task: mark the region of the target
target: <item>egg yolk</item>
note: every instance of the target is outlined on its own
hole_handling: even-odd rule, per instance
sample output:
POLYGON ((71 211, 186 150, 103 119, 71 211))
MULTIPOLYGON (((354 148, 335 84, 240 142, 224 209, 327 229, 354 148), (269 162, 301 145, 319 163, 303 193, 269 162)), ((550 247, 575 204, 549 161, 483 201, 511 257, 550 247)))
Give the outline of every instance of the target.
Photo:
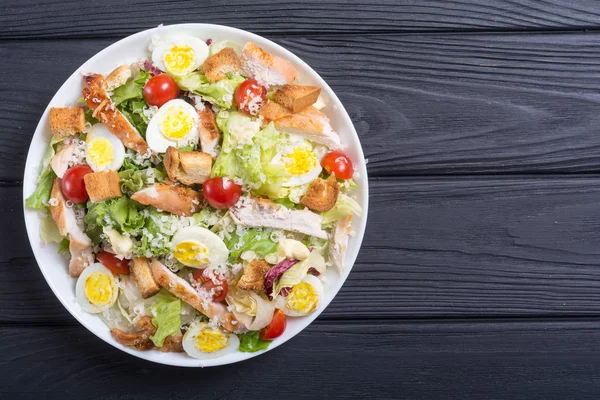
POLYGON ((173 256, 179 261, 183 264, 189 266, 201 266, 208 263, 208 250, 205 246, 198 242, 194 241, 183 241, 176 244, 173 256))
POLYGON ((195 52, 190 46, 184 45, 175 45, 165 52, 163 59, 164 64, 167 71, 178 75, 190 73, 196 68, 195 61, 195 52))
POLYGON ((88 143, 87 150, 87 158, 89 163, 94 165, 97 168, 104 168, 110 165, 114 160, 114 153, 113 148, 109 140, 105 138, 95 138, 88 143))
POLYGON ((303 175, 309 172, 318 165, 318 161, 316 156, 314 152, 308 148, 304 147, 297 147, 292 152, 285 155, 285 167, 289 173, 296 176, 303 175))
POLYGON ((229 335, 223 333, 217 330, 213 329, 203 329, 194 337, 196 341, 196 345, 197 349, 205 353, 212 353, 221 350, 225 348, 229 345, 229 335))
POLYGON ((109 304, 113 295, 112 278, 105 274, 96 272, 87 277, 85 284, 85 295, 89 302, 94 305, 104 305, 109 304))
POLYGON ((170 140, 175 141, 183 139, 192 129, 192 117, 180 107, 171 107, 166 113, 161 122, 161 130, 164 137, 170 140))
POLYGON ((301 282, 293 287, 286 300, 286 306, 290 309, 294 310, 300 313, 307 314, 315 310, 319 301, 318 293, 312 285, 306 282, 301 282))

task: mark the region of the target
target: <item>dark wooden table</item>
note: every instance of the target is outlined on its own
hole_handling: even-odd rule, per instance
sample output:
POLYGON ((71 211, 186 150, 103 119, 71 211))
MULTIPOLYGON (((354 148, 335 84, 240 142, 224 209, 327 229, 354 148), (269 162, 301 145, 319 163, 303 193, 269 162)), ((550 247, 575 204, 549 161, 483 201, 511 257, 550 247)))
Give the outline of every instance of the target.
POLYGON ((600 5, 596 0, 360 1, 155 1, 1 0, 0 13, 0 398, 22 391, 22 398, 182 399, 193 398, 364 398, 459 398, 598 398, 600 379, 600 5), (372 200, 363 248, 349 280, 331 305, 305 332, 269 354, 235 365, 206 369, 167 368, 137 359, 108 346, 77 323, 59 304, 36 266, 24 231, 21 188, 26 151, 40 115, 59 86, 81 63, 115 40, 157 24, 204 22, 230 25, 264 35, 298 54, 328 81, 347 108, 357 128, 368 160, 372 200))

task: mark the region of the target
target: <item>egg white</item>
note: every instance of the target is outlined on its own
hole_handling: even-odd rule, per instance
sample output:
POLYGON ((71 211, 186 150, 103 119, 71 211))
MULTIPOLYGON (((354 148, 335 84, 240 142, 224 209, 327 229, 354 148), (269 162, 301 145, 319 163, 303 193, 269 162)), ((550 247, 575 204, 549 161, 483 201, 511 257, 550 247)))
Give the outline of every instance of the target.
POLYGON ((293 309, 289 308, 285 302, 281 302, 284 304, 282 308, 283 313, 288 316, 293 317, 297 317, 307 315, 312 313, 316 311, 320 306, 322 302, 324 291, 323 286, 319 278, 318 278, 313 275, 309 274, 301 281, 307 283, 311 285, 315 290, 317 292, 318 302, 314 310, 308 313, 303 313, 293 309))
MULTIPOLYGON (((287 180, 282 183, 282 186, 287 187, 291 187, 303 185, 311 182, 317 178, 321 174, 322 168, 319 162, 317 162, 317 165, 305 174, 299 175, 291 175, 287 180)), ((286 168, 285 156, 293 152, 295 148, 300 147, 296 145, 296 147, 277 153, 270 163, 286 168)), ((317 161, 320 159, 316 153, 314 154, 317 155, 317 161)))
POLYGON ((118 295, 118 286, 117 279, 111 271, 101 263, 95 263, 85 268, 79 277, 76 284, 76 299, 79 305, 86 311, 90 313, 100 313, 110 308, 116 302, 118 295), (112 291, 112 295, 108 303, 103 305, 96 305, 91 303, 88 299, 85 292, 85 286, 86 280, 94 273, 100 273, 109 277, 111 282, 112 291))
POLYGON ((196 144, 199 139, 198 125, 200 121, 197 113, 194 107, 185 101, 180 99, 175 99, 167 102, 159 109, 149 122, 146 133, 146 140, 151 150, 158 153, 164 153, 169 146, 180 147, 186 146, 190 144, 196 144), (174 141, 164 136, 161 130, 161 123, 167 114, 170 108, 175 106, 180 107, 184 112, 192 118, 192 127, 189 133, 180 140, 174 141))
POLYGON ((184 263, 184 265, 194 268, 205 268, 209 266, 215 267, 225 264, 229 256, 229 251, 223 241, 214 233, 207 229, 196 226, 191 226, 180 229, 172 238, 171 245, 174 250, 178 243, 189 241, 197 242, 204 246, 207 250, 206 258, 208 259, 208 263, 203 265, 192 265, 184 263))
POLYGON ((118 170, 123 164, 125 157, 125 147, 119 138, 113 134, 102 124, 95 124, 90 129, 86 136, 86 161, 90 166, 94 172, 106 170, 118 170), (113 157, 113 161, 108 165, 103 166, 97 165, 95 161, 88 155, 88 151, 93 142, 99 139, 106 139, 110 144, 113 157))
MULTIPOLYGON (((239 338, 234 334, 221 330, 222 333, 229 336, 229 342, 228 346, 221 350, 209 353, 204 352, 197 348, 196 343, 195 336, 200 333, 204 329, 209 327, 207 323, 195 323, 188 329, 183 338, 182 344, 185 351, 189 356, 199 359, 212 359, 221 357, 234 352, 239 348, 239 338)), ((218 328, 208 328, 210 329, 220 329, 218 328)))
POLYGON ((185 35, 173 35, 169 36, 156 38, 155 42, 152 46, 152 61, 155 66, 162 71, 175 74, 167 69, 164 62, 164 55, 174 46, 187 46, 191 47, 195 55, 194 64, 191 70, 185 72, 185 74, 189 73, 199 68, 205 61, 209 54, 209 48, 204 41, 196 37, 185 35))

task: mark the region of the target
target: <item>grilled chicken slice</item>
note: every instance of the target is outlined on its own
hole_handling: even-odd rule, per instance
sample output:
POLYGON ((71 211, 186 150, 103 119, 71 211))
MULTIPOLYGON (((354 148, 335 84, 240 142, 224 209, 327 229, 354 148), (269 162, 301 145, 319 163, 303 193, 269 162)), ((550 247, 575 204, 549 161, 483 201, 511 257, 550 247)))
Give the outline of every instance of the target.
POLYGON ((82 90, 83 97, 86 103, 93 111, 93 115, 101 121, 106 126, 108 130, 114 134, 123 142, 124 146, 144 155, 148 150, 148 145, 137 130, 115 106, 104 88, 105 86, 104 77, 99 74, 91 74, 84 77, 86 87, 82 90))
POLYGON ((227 331, 236 332, 246 329, 223 304, 214 302, 210 299, 203 299, 200 295, 187 281, 179 277, 158 261, 153 259, 150 265, 155 280, 164 288, 183 301, 189 304, 197 310, 212 319, 219 322, 227 331))
POLYGON ((138 323, 140 330, 132 333, 127 333, 115 328, 111 329, 111 334, 116 341, 121 344, 142 351, 154 349, 164 352, 183 352, 182 341, 182 335, 171 336, 167 336, 162 347, 155 347, 150 337, 155 334, 157 329, 152 323, 152 317, 146 315, 146 316, 141 317, 138 323))
POLYGON ((332 149, 336 149, 340 148, 340 140, 339 136, 332 128, 329 120, 325 114, 314 107, 310 106, 300 112, 279 118, 274 120, 274 124, 276 129, 284 133, 295 134, 302 136, 309 140, 326 146, 332 149))
POLYGON ((199 132, 200 145, 203 152, 211 155, 213 159, 217 158, 220 152, 219 145, 221 134, 218 128, 215 115, 213 111, 210 107, 205 107, 197 113, 200 119, 199 132))
POLYGON ((51 192, 51 200, 49 206, 52 216, 62 236, 68 236, 70 243, 69 248, 71 255, 71 259, 68 270, 70 275, 77 278, 85 268, 94 262, 91 246, 91 241, 78 225, 75 213, 73 209, 66 206, 66 201, 60 188, 61 184, 61 178, 55 178, 51 192))
POLYGON ((59 149, 53 157, 50 164, 53 171, 54 171, 58 178, 62 178, 64 174, 68 169, 70 160, 73 158, 73 155, 76 145, 74 142, 67 144, 59 143, 59 149))
POLYGON ((260 84, 266 87, 283 85, 293 83, 298 75, 297 71, 291 63, 291 62, 280 57, 274 56, 250 41, 244 47, 241 55, 242 71, 245 76, 253 77, 260 84))
POLYGON ((329 250, 330 259, 337 270, 341 273, 343 266, 344 259, 348 244, 349 236, 352 230, 351 225, 352 219, 352 215, 348 215, 335 223, 331 234, 329 250))
POLYGON ((324 239, 327 239, 327 234, 321 227, 322 216, 308 210, 291 210, 285 207, 263 198, 254 198, 250 197, 230 208, 230 213, 235 223, 243 226, 254 227, 267 227, 302 233, 324 239))
POLYGON ((199 211, 201 207, 202 197, 200 193, 188 188, 176 185, 162 184, 158 183, 138 191, 131 196, 132 199, 144 205, 151 205, 158 209, 163 210, 181 216, 190 216, 199 211))

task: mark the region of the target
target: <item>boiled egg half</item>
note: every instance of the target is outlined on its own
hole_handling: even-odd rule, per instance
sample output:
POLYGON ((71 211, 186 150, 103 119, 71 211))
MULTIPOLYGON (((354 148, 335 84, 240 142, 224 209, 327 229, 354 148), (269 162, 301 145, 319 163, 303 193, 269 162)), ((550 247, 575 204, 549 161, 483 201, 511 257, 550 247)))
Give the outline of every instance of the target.
POLYGON ((208 56, 209 52, 209 48, 203 40, 192 36, 184 35, 178 35, 160 38, 157 38, 152 50, 152 62, 161 70, 179 76, 188 74, 199 68, 208 56))
POLYGON ((174 236, 171 243, 173 250, 173 256, 180 262, 188 267, 201 268, 212 266, 216 267, 225 264, 229 256, 229 251, 223 241, 215 234, 209 230, 201 227, 193 226, 180 229, 174 236))
POLYGON ((316 154, 307 142, 284 152, 280 152, 272 159, 271 164, 281 166, 292 176, 281 185, 288 187, 298 186, 311 182, 317 178, 321 172, 322 168, 316 154))
POLYGON ((86 161, 90 166, 94 172, 106 170, 118 170, 123 164, 125 157, 125 147, 119 138, 113 134, 102 124, 95 124, 90 129, 86 136, 86 161))
POLYGON ((308 315, 315 311, 321 303, 323 298, 323 286, 320 280, 315 276, 308 274, 301 282, 293 286, 285 299, 285 304, 282 310, 284 314, 293 317, 308 315))
POLYGON ((237 336, 216 327, 210 327, 207 323, 201 322, 192 325, 184 335, 182 344, 186 353, 192 357, 199 359, 211 359, 221 357, 236 351, 239 346, 239 340, 237 336))
POLYGON ((159 109, 149 122, 146 134, 146 139, 149 146, 154 152, 160 153, 164 153, 169 146, 177 147, 181 147, 197 143, 199 136, 198 132, 199 120, 198 114, 193 106, 181 99, 175 99, 167 102, 159 109))
POLYGON ((116 302, 118 295, 118 283, 113 273, 101 263, 95 263, 85 268, 79 277, 76 284, 76 299, 80 306, 86 311, 90 313, 99 313, 107 310, 116 302))

